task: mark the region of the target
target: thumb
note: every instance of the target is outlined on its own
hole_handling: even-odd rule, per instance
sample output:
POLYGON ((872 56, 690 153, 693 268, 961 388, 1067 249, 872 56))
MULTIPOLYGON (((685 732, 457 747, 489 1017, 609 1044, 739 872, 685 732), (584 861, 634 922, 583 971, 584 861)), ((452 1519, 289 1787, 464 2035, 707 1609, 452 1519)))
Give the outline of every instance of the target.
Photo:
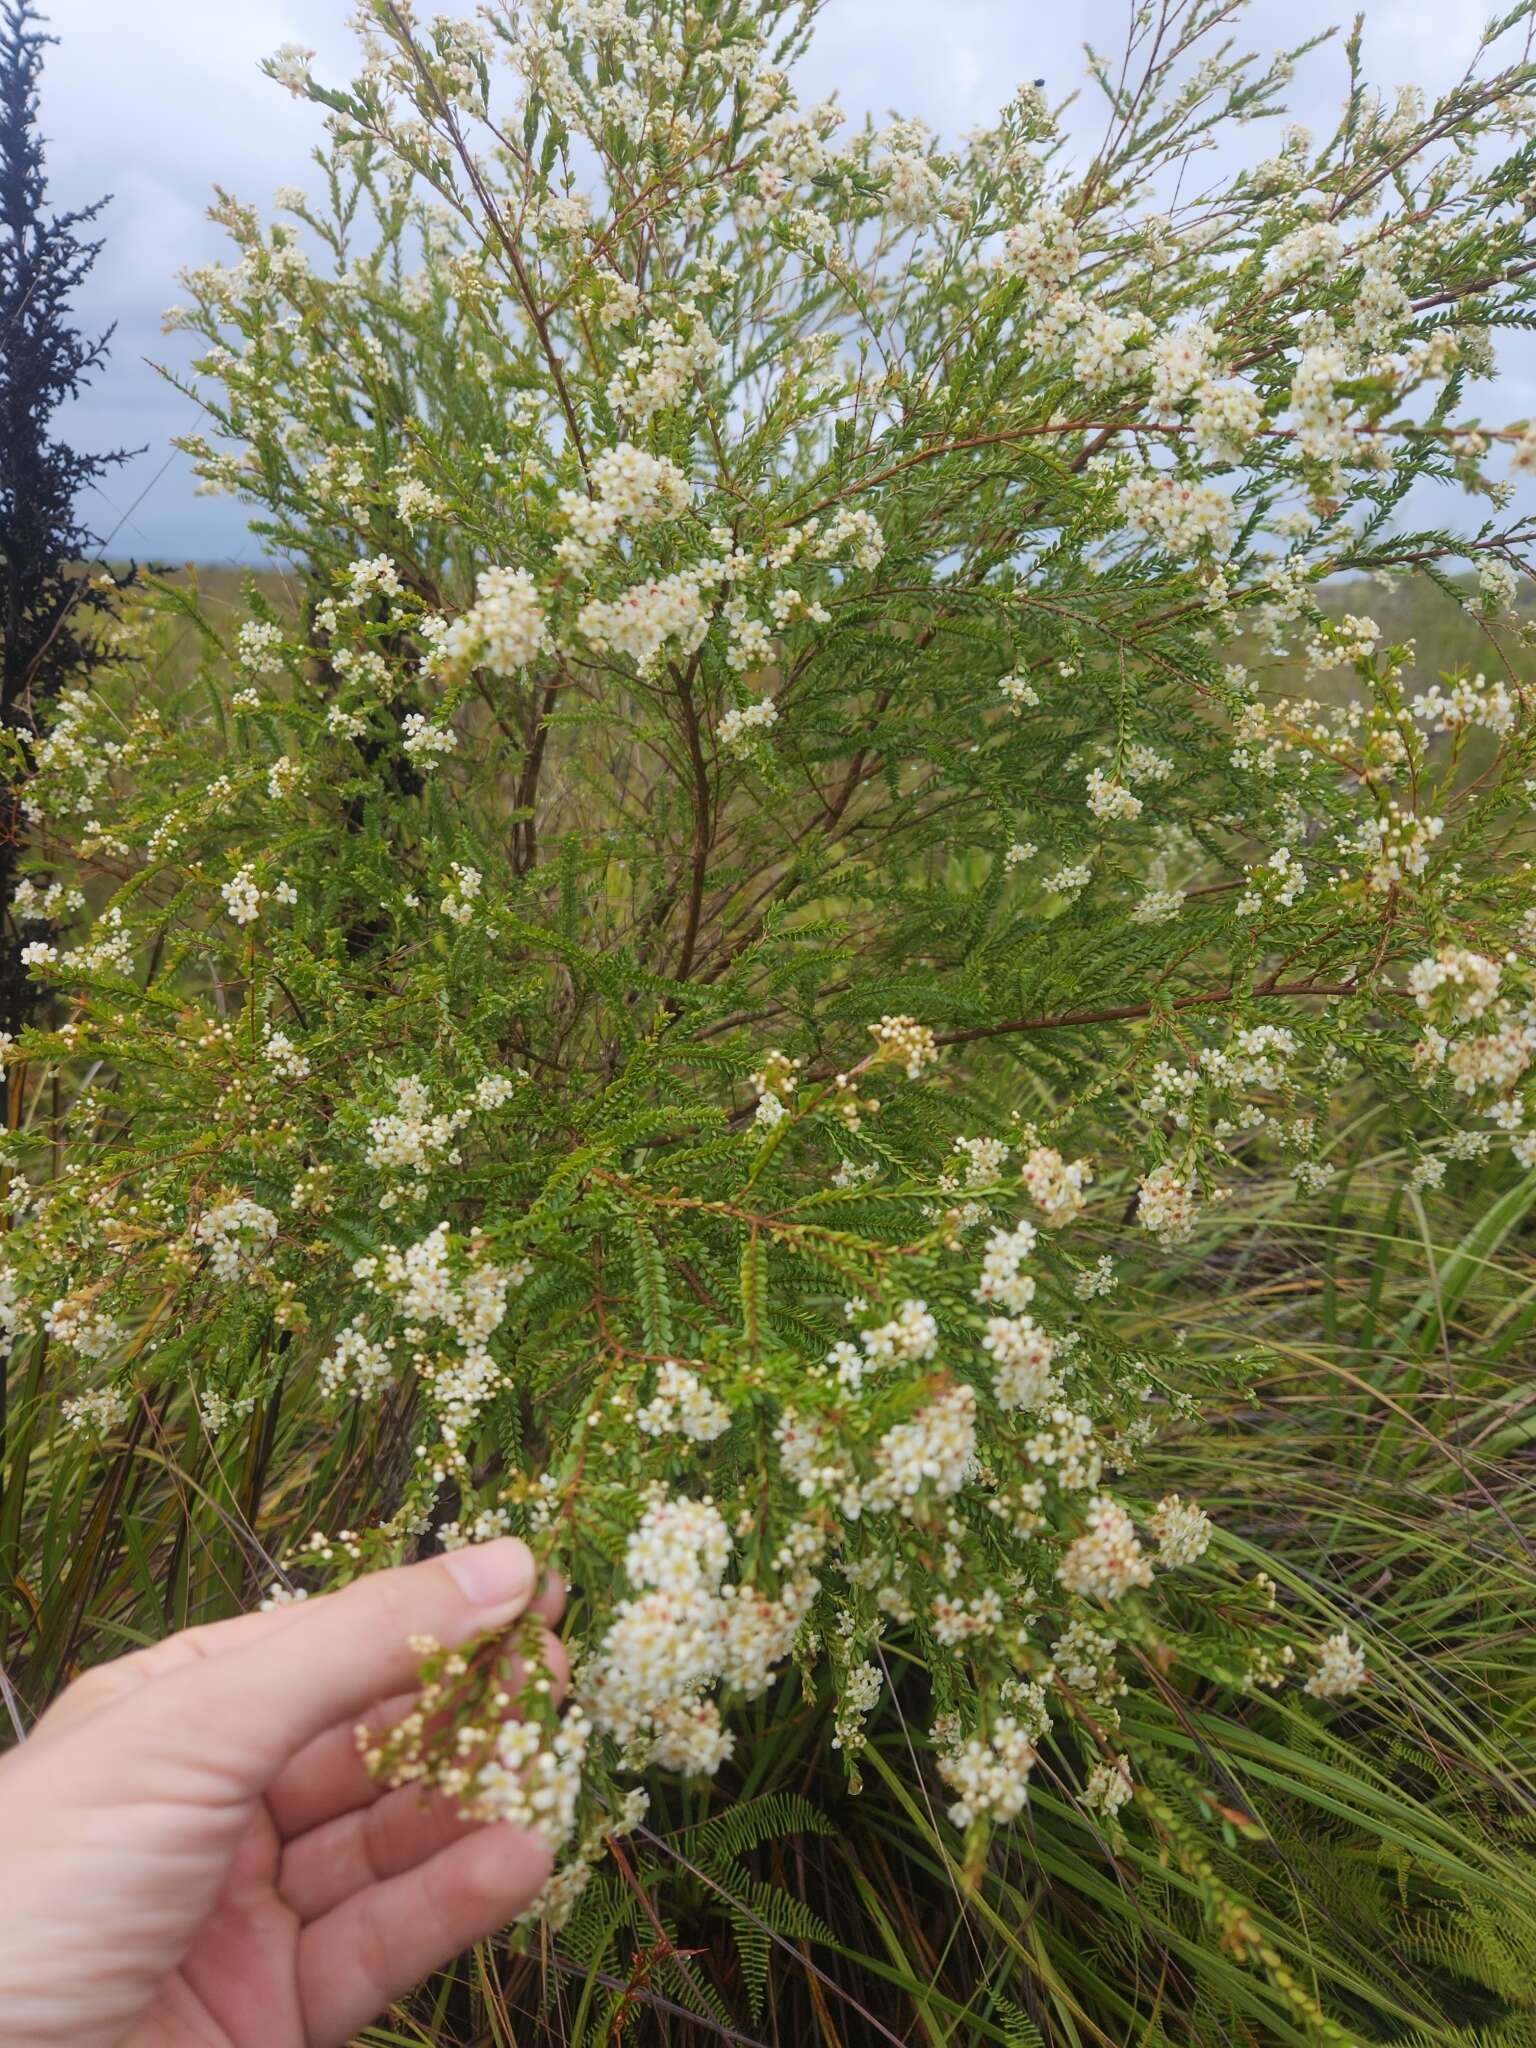
POLYGON ((322 1731, 361 1712, 380 1699, 410 1689, 422 1656, 412 1641, 427 1636, 452 1649, 483 1633, 508 1626, 526 1611, 536 1590, 537 1566, 529 1548, 516 1538, 503 1538, 417 1563, 367 1575, 342 1590, 295 1606, 284 1626, 142 1689, 112 1714, 114 1742, 130 1748, 139 1721, 147 1740, 173 1739, 184 1762, 225 1772, 242 1796, 260 1791, 292 1753, 322 1731))

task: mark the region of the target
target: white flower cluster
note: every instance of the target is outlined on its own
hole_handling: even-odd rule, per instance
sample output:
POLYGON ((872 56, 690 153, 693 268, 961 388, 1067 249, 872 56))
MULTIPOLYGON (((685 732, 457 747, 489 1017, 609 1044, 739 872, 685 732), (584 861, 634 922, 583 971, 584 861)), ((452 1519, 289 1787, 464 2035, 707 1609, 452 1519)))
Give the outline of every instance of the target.
POLYGON ((394 1367, 387 1344, 370 1340, 360 1325, 355 1323, 340 1334, 332 1350, 321 1363, 319 1370, 320 1385, 325 1393, 333 1395, 343 1390, 367 1399, 390 1381, 394 1367))
POLYGON ((494 1540, 511 1532, 511 1513, 504 1507, 479 1508, 467 1528, 456 1518, 440 1524, 437 1533, 443 1550, 452 1550, 494 1540))
POLYGON ((764 698, 746 707, 728 709, 717 723, 716 732, 723 750, 739 757, 749 754, 757 741, 778 722, 778 709, 772 699, 764 698))
POLYGON ((1092 879, 1092 870, 1087 864, 1067 864, 1047 878, 1044 885, 1047 891, 1065 896, 1070 900, 1087 887, 1092 879))
POLYGON ((1418 961, 1410 970, 1406 982, 1418 1008, 1429 1014, 1438 1025, 1448 1026, 1481 1017, 1495 1001, 1499 992, 1502 971, 1499 963, 1462 947, 1444 946, 1435 956, 1418 961))
POLYGON ((1369 858, 1368 881, 1373 890, 1383 893, 1410 876, 1422 876, 1428 865, 1430 847, 1444 830, 1444 819, 1405 813, 1394 801, 1388 805, 1386 815, 1361 822, 1352 840, 1345 840, 1345 850, 1361 852, 1369 858))
POLYGON ((936 1354, 938 1325, 922 1300, 910 1299, 904 1302, 896 1317, 861 1333, 860 1342, 862 1349, 847 1341, 836 1344, 828 1355, 828 1363, 835 1367, 841 1384, 857 1392, 869 1370, 901 1363, 927 1362, 936 1354))
POLYGON ((268 66, 274 78, 292 94, 301 97, 307 94, 310 78, 310 64, 316 54, 315 50, 293 43, 282 44, 268 61, 268 66))
POLYGON ((671 1498, 654 1493, 626 1547, 625 1575, 634 1593, 619 1604, 598 1648, 577 1673, 578 1697, 596 1725, 613 1735, 636 1765, 650 1763, 688 1775, 711 1775, 731 1753, 735 1739, 722 1725, 717 1702, 705 1696, 720 1683, 751 1699, 764 1691, 790 1649, 816 1587, 815 1580, 794 1581, 772 1600, 743 1585, 722 1585, 733 1549, 723 1520, 711 1499, 671 1498))
POLYGON ((1122 1756, 1098 1763, 1093 1767, 1080 1795, 1081 1804, 1089 1811, 1096 1812, 1111 1821, 1133 1796, 1134 1790, 1128 1762, 1122 1756))
POLYGON ((1187 558, 1205 555, 1223 558, 1231 552, 1235 536, 1235 511, 1232 501, 1210 483, 1188 481, 1163 471, 1140 470, 1121 487, 1116 509, 1128 524, 1161 543, 1172 554, 1187 558))
POLYGON ((1443 680, 1411 699, 1411 716, 1424 723, 1433 734, 1456 733, 1480 727, 1502 738, 1514 730, 1520 714, 1517 701, 1503 677, 1490 679, 1480 672, 1472 676, 1443 680))
POLYGON ((1108 1495, 1097 1495, 1088 1503, 1086 1531, 1071 1542, 1056 1573, 1060 1582, 1070 1593, 1116 1602, 1132 1589, 1150 1585, 1153 1567, 1144 1552, 1130 1514, 1108 1495))
POLYGON ((937 1323, 924 1302, 915 1298, 904 1302, 895 1318, 862 1333, 861 1340, 870 1365, 877 1367, 893 1363, 924 1362, 935 1356, 938 1334, 937 1323))
POLYGON ((931 1623, 936 1640, 950 1648, 994 1634, 1006 1618, 1001 1594, 989 1586, 969 1603, 942 1593, 935 1595, 931 1610, 931 1623))
POLYGON ((1060 1152, 1051 1147, 1035 1146, 1027 1155, 1020 1169, 1020 1177, 1026 1191, 1050 1227, 1063 1227, 1081 1214, 1086 1204, 1085 1190, 1095 1180, 1091 1164, 1083 1157, 1068 1163, 1060 1152))
POLYGON ((754 1120, 758 1125, 769 1130, 776 1128, 789 1113, 787 1099, 798 1085, 800 1061, 792 1058, 777 1050, 771 1050, 763 1056, 762 1066, 751 1075, 750 1084, 758 1097, 754 1120))
POLYGON ((1330 621, 1307 640, 1306 650, 1312 667, 1317 670, 1358 665, 1371 659, 1381 638, 1381 629, 1378 622, 1367 616, 1346 613, 1339 622, 1330 621))
POLYGON ((487 1264, 473 1264, 461 1285, 452 1278, 450 1225, 441 1221, 427 1235, 404 1249, 390 1248, 381 1262, 367 1261, 368 1271, 358 1274, 393 1294, 397 1312, 410 1324, 445 1323, 466 1348, 482 1346, 504 1320, 508 1287, 526 1278, 526 1268, 503 1269, 487 1264))
POLYGON ((1074 1621, 1053 1645, 1051 1653, 1057 1675, 1072 1691, 1107 1699, 1116 1697, 1126 1689, 1113 1663, 1118 1646, 1113 1638, 1090 1627, 1085 1621, 1074 1621))
POLYGON ((851 1667, 839 1691, 834 1735, 832 1747, 853 1756, 867 1745, 863 1725, 878 1700, 883 1687, 883 1677, 878 1668, 867 1660, 851 1667))
POLYGON ((939 210, 943 195, 942 182, 929 160, 912 150, 900 150, 890 154, 878 168, 885 173, 885 211, 903 226, 918 227, 931 220, 939 210))
POLYGON ((518 1069, 512 1074, 494 1072, 483 1076, 476 1084, 473 1094, 473 1101, 476 1108, 483 1111, 492 1111, 505 1105, 515 1095, 519 1083, 528 1080, 526 1070, 518 1069))
POLYGON ((967 1159, 965 1185, 971 1188, 986 1188, 997 1181, 1011 1149, 1006 1141, 986 1136, 971 1138, 956 1138, 953 1148, 967 1159))
POLYGON ((1280 846, 1260 868, 1244 867, 1244 876, 1250 885, 1236 905, 1237 915, 1244 916, 1259 914, 1267 901, 1285 908, 1295 902, 1307 888, 1307 871, 1289 847, 1280 846))
POLYGON ((901 1065, 909 1079, 916 1081, 924 1070, 938 1059, 939 1051, 933 1031, 910 1016, 888 1014, 868 1027, 877 1042, 880 1055, 901 1065))
POLYGON ((79 889, 58 881, 52 881, 41 887, 29 876, 23 876, 14 885, 11 903, 12 915, 18 923, 33 920, 60 921, 70 915, 85 910, 87 898, 79 889))
MULTIPOLYGON (((525 1259, 503 1268, 471 1254, 461 1277, 456 1277, 450 1225, 440 1221, 425 1237, 404 1248, 391 1248, 382 1259, 369 1255, 354 1263, 353 1274, 382 1293, 403 1326, 403 1339, 416 1347, 411 1361, 419 1378, 432 1392, 440 1445, 427 1469, 437 1482, 467 1467, 463 1443, 483 1405, 504 1385, 504 1374, 489 1351, 489 1342, 505 1321, 509 1291, 525 1281, 531 1268, 525 1259), (435 1323, 448 1330, 457 1351, 428 1349, 428 1334, 435 1323)), ((354 1343, 337 1372, 350 1371, 359 1391, 366 1391, 364 1375, 382 1376, 385 1342, 374 1352, 361 1352, 354 1343)))
POLYGON ((472 922, 475 914, 474 906, 482 894, 483 876, 480 870, 463 863, 455 862, 450 865, 448 886, 440 903, 441 912, 454 923, 464 927, 472 922))
POLYGON ((549 631, 532 574, 523 568, 493 567, 481 571, 476 577, 476 601, 442 633, 439 640, 444 661, 454 666, 482 665, 499 675, 511 677, 527 666, 549 645, 549 631))
POLYGON ((1038 691, 1025 674, 1009 673, 1000 678, 997 687, 1012 715, 1019 716, 1025 708, 1038 707, 1041 701, 1038 691))
POLYGON ((1339 265, 1343 249, 1342 239, 1338 228, 1328 221, 1316 221, 1300 227, 1285 237, 1270 251, 1266 267, 1268 278, 1276 284, 1286 283, 1310 271, 1319 270, 1330 275, 1339 265))
POLYGON ((871 1511, 894 1508, 909 1516, 915 1513, 918 1496, 927 1490, 937 1499, 956 1494, 971 1474, 975 1462, 977 1402, 973 1388, 961 1383, 941 1395, 907 1423, 898 1424, 886 1431, 876 1447, 873 1475, 863 1489, 862 1506, 871 1511))
POLYGON ((1081 260, 1081 247, 1075 227, 1066 212, 1057 202, 1040 199, 1023 220, 1006 230, 999 267, 1008 275, 1023 281, 1027 303, 1038 309, 1069 283, 1081 260))
POLYGON ((257 886, 252 867, 247 865, 240 868, 232 879, 220 886, 232 922, 242 926, 254 921, 259 914, 263 893, 257 886))
POLYGON ((536 1721, 505 1720, 497 1733, 494 1757, 479 1768, 471 1790, 475 1816, 533 1831, 542 1837, 552 1853, 557 1853, 573 1834, 591 1726, 581 1712, 571 1711, 548 1737, 536 1721))
POLYGON ((1105 1253, 1092 1266, 1082 1271, 1077 1275, 1073 1283, 1074 1292, 1080 1300, 1089 1300, 1112 1293, 1119 1283, 1112 1256, 1105 1253))
POLYGON ((886 549, 884 535, 873 515, 862 509, 841 507, 826 520, 810 550, 812 557, 822 560, 832 560, 845 553, 857 568, 870 573, 879 566, 886 549))
POLYGON ((988 1318, 981 1346, 992 1358, 994 1391, 1001 1407, 1028 1410, 1040 1409, 1059 1397, 1062 1390, 1049 1371, 1056 1351, 1053 1339, 1028 1316, 988 1318))
MULTIPOLYGON (((1429 1038, 1434 1051, 1443 1059, 1456 1091, 1467 1096, 1489 1091, 1506 1097, 1530 1066, 1536 1050, 1536 1023, 1510 1018, 1490 1033, 1462 1039, 1448 1047, 1433 1045, 1434 1034, 1429 1038)), ((1523 1109, 1518 1100, 1509 1099, 1490 1108, 1488 1114, 1504 1128, 1515 1129, 1523 1120, 1523 1109)))
POLYGON ((1159 1562, 1168 1569, 1194 1563, 1206 1552, 1211 1539, 1211 1524, 1208 1516, 1197 1504, 1185 1502, 1176 1493, 1160 1500, 1148 1524, 1159 1545, 1159 1562))
POLYGON ((262 1055, 269 1068, 278 1078, 297 1081, 307 1078, 311 1071, 311 1064, 307 1056, 298 1049, 287 1035, 273 1029, 269 1022, 264 1028, 262 1055))
POLYGON ((1094 768, 1087 775, 1087 805, 1093 816, 1104 821, 1130 822, 1140 816, 1143 806, 1141 800, 1118 778, 1107 776, 1102 769, 1094 768))
POLYGON ((1174 1166, 1165 1161, 1139 1182, 1137 1216, 1139 1224, 1163 1245, 1172 1247, 1188 1241, 1193 1234, 1197 1211, 1197 1197, 1194 1181, 1183 1177, 1174 1166))
POLYGON ((1363 1650, 1352 1643, 1348 1631, 1343 1630, 1327 1638, 1318 1654, 1319 1664, 1317 1671, 1305 1682, 1304 1691, 1314 1697, 1324 1699, 1351 1697, 1367 1682, 1368 1674, 1363 1650))
POLYGON ((1299 1051, 1296 1035, 1284 1027, 1263 1024, 1235 1031, 1227 1048, 1204 1048, 1199 1055, 1201 1069, 1215 1081, 1271 1090, 1281 1089, 1287 1081, 1289 1064, 1299 1051))
POLYGON ((1028 345, 1049 362, 1070 367, 1071 375, 1091 393, 1105 392, 1130 379, 1143 352, 1133 347, 1145 323, 1133 316, 1127 317, 1084 299, 1080 293, 1067 289, 1054 298, 1026 334, 1028 345))
POLYGON ((447 509, 446 502, 421 479, 409 478, 398 484, 395 495, 395 509, 400 518, 412 527, 443 517, 447 509))
POLYGON ((614 1840, 632 1834, 648 1812, 649 1796, 643 1788, 634 1788, 620 1798, 613 1810, 602 1813, 587 1828, 569 1859, 558 1867, 514 1924, 540 1927, 555 1935, 564 1929, 591 1880, 594 1869, 614 1840))
POLYGON ((1519 573, 1510 563, 1495 556, 1485 556, 1478 565, 1479 595, 1485 609, 1494 612, 1508 612, 1514 609, 1520 581, 1519 573))
POLYGON ((1036 1430, 1022 1447, 1030 1465, 1046 1468, 1065 1491, 1085 1491, 1097 1485, 1102 1472, 1103 1458, 1095 1437, 1091 1417, 1060 1405, 1045 1411, 1044 1426, 1036 1430))
POLYGON ((1147 352, 1150 374, 1149 397, 1154 416, 1165 422, 1177 418, 1179 406, 1206 384, 1211 362, 1217 351, 1217 337, 1207 324, 1198 322, 1185 326, 1176 326, 1154 338, 1147 352))
POLYGON ((280 673, 283 667, 282 648, 284 636, 281 627, 270 621, 253 620, 245 622, 239 629, 236 637, 238 662, 249 674, 270 675, 280 673))
POLYGON ((808 1419, 786 1406, 775 1425, 774 1439, 782 1469, 803 1498, 809 1499, 821 1488, 846 1487, 845 1501, 851 1515, 859 1513, 860 1497, 856 1484, 851 1484, 849 1469, 845 1463, 826 1459, 827 1439, 823 1426, 814 1419, 808 1419))
POLYGON ((1350 366, 1346 352, 1336 340, 1329 339, 1302 350, 1292 377, 1291 401, 1298 452, 1312 460, 1333 466, 1347 459, 1353 451, 1354 438, 1349 402, 1339 395, 1338 387, 1349 380, 1350 366))
POLYGON ((1032 1276, 1020 1270, 1025 1262, 1033 1253, 1039 1236, 1033 1224, 1021 1219, 1012 1230, 995 1230, 988 1239, 975 1296, 978 1303, 998 1305, 1017 1315, 1027 1309, 1034 1299, 1036 1284, 1032 1276))
POLYGON ((256 1397, 252 1395, 232 1396, 221 1389, 208 1387, 199 1390, 196 1397, 199 1415, 210 1435, 217 1436, 232 1422, 244 1421, 254 1409, 256 1397))
POLYGON ((635 1419, 638 1429, 654 1438, 674 1433, 700 1443, 716 1440, 730 1425, 730 1412, 702 1383, 695 1373, 671 1360, 664 1360, 658 1369, 654 1395, 637 1413, 635 1419))
POLYGON ((411 1174, 423 1179, 440 1163, 457 1164, 460 1158, 454 1140, 470 1114, 465 1108, 443 1113, 434 1110, 429 1089, 419 1076, 406 1075, 394 1082, 395 1110, 372 1117, 367 1126, 367 1163, 390 1175, 411 1174))
POLYGON ((1237 462, 1262 425, 1264 416, 1261 401, 1251 386, 1238 379, 1210 380, 1201 386, 1191 421, 1191 437, 1198 451, 1215 462, 1237 462))
POLYGON ((388 555, 381 553, 371 557, 360 558, 352 562, 349 573, 349 591, 345 602, 354 606, 361 605, 375 594, 391 597, 399 596, 403 590, 398 571, 388 555))
POLYGON ((1391 348, 1404 324, 1413 316, 1412 302, 1391 269, 1389 249, 1379 244, 1367 252, 1346 318, 1353 346, 1365 356, 1391 348))
POLYGON ((62 965, 70 969, 93 974, 107 973, 126 974, 132 967, 135 944, 134 934, 124 923, 122 907, 113 904, 107 908, 93 928, 86 942, 62 954, 62 965))
POLYGON ((1189 1065, 1177 1068, 1167 1061, 1156 1061, 1148 1077, 1149 1086, 1139 1099, 1138 1106, 1148 1117, 1167 1118, 1180 1130, 1189 1130, 1192 1120, 1189 1105, 1200 1090, 1202 1079, 1201 1061, 1197 1060, 1189 1065))
MULTIPOLYGON (((57 785, 51 793, 53 810, 87 816, 115 761, 121 757, 121 744, 89 732, 92 699, 84 689, 70 688, 59 695, 51 728, 34 743, 34 762, 39 775, 52 777, 57 785)), ((41 818, 33 797, 27 798, 27 816, 41 818)))
POLYGON ((606 392, 614 411, 642 426, 659 412, 677 405, 696 377, 707 374, 720 358, 720 347, 695 308, 679 308, 680 324, 658 319, 646 329, 643 341, 622 351, 606 392))
POLYGON ((116 1389, 107 1388, 78 1393, 65 1398, 61 1404, 61 1418, 71 1431, 79 1434, 104 1435, 126 1422, 130 1411, 128 1402, 116 1389))
POLYGON ((17 1276, 9 1266, 0 1265, 0 1360, 8 1359, 18 1337, 27 1334, 30 1328, 26 1306, 19 1292, 17 1276))
POLYGON ((55 1341, 87 1358, 99 1359, 119 1343, 124 1334, 120 1325, 110 1314, 95 1308, 90 1299, 83 1294, 61 1297, 45 1310, 42 1318, 44 1329, 55 1341))
POLYGON ((595 651, 616 653, 633 659, 642 672, 650 667, 670 641, 690 653, 703 642, 709 623, 705 589, 719 580, 719 564, 706 563, 628 588, 615 599, 591 599, 579 612, 576 623, 579 633, 595 651))
POLYGON ((1016 1819, 1026 1805, 1030 1775, 1036 1760, 1035 1733, 1011 1715, 999 1716, 985 1733, 957 1740, 938 1751, 937 1762, 941 1776, 957 1796, 948 1809, 950 1820, 960 1829, 983 1823, 1003 1823, 1016 1819))
POLYGON ((688 479, 669 458, 656 456, 623 441, 595 457, 589 471, 590 495, 563 489, 558 496, 561 512, 572 532, 556 546, 559 557, 580 570, 590 567, 603 547, 613 540, 623 526, 658 524, 673 520, 686 512, 692 499, 688 479))
POLYGON ((401 745, 403 753, 427 773, 438 767, 445 756, 456 749, 459 740, 456 733, 450 726, 431 723, 423 713, 413 711, 405 714, 402 725, 401 745))
POLYGON ((258 1258, 261 1251, 277 1238, 277 1218, 269 1209, 240 1195, 204 1211, 194 1221, 190 1232, 195 1243, 208 1247, 211 1272, 219 1281, 231 1281, 258 1258))

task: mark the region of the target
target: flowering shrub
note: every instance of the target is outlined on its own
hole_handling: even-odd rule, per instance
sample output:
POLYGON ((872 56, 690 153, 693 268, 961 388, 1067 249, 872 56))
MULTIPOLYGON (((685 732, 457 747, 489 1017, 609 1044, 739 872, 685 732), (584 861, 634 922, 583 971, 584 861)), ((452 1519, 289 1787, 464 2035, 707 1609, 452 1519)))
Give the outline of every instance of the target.
POLYGON ((1098 154, 1073 164, 1035 88, 953 152, 911 120, 841 138, 835 106, 801 107, 787 76, 808 20, 760 1, 563 4, 451 23, 371 0, 359 80, 337 90, 284 50, 272 73, 330 110, 326 205, 287 192, 277 225, 221 200, 238 260, 186 279, 211 438, 190 443, 209 485, 238 491, 303 572, 303 604, 203 634, 200 692, 167 709, 136 692, 133 663, 62 704, 31 786, 41 888, 84 891, 92 910, 27 952, 62 1021, 6 1049, 24 1090, 63 1077, 69 1167, 44 1179, 52 1113, 13 1138, 6 1329, 75 1361, 74 1426, 113 1429, 163 1385, 190 1378, 215 1439, 278 1383, 300 1381, 372 1446, 352 1528, 319 1530, 284 1561, 273 1599, 434 1542, 520 1532, 575 1585, 571 1700, 493 1647, 427 1660, 425 1705, 370 1752, 380 1774, 438 1780, 469 1808, 539 1825, 563 1857, 543 1910, 567 1915, 604 1843, 638 1821, 642 1772, 709 1776, 742 1748, 742 1706, 790 1679, 826 1697, 853 1778, 895 1643, 926 1667, 934 1774, 971 1857, 1023 1809, 1046 1742, 1102 1834, 1142 1827, 1179 1857, 1233 1952, 1266 1968, 1299 2020, 1343 2040, 1239 1908, 1208 1885, 1150 1731, 1170 1686, 1346 1699, 1371 1682, 1363 1645, 1287 1608, 1195 1499, 1147 1490, 1137 1460, 1153 1436, 1198 1414, 1202 1373, 1115 1317, 1120 1277, 1220 1228, 1219 1202, 1257 1161, 1286 1160, 1300 1200, 1329 1184, 1330 1105, 1368 1085, 1431 1186, 1447 1160, 1505 1146, 1536 1164, 1536 892, 1520 852, 1533 755, 1515 606, 1529 535, 1497 470, 1536 467, 1536 427, 1485 428, 1467 410, 1498 325, 1530 318, 1533 69, 1496 56, 1436 105, 1352 85, 1333 135, 1286 129, 1278 151, 1207 190, 1178 168, 1228 129, 1278 114, 1289 67, 1199 51, 1220 6, 1139 13, 1098 154), (1387 580, 1432 571, 1486 632, 1487 666, 1416 694, 1369 616, 1329 617, 1319 585, 1341 571, 1387 580), (1402 530, 1406 494, 1441 481, 1484 499, 1475 534, 1402 530), (1241 630, 1325 679, 1303 700, 1231 659, 1241 630))

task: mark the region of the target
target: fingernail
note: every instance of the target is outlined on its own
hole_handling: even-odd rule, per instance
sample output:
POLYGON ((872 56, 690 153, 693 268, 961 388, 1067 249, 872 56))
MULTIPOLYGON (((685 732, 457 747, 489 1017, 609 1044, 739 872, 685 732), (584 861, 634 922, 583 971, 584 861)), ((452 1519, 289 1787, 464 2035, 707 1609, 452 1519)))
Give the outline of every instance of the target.
POLYGON ((488 1610, 523 1607, 532 1593, 536 1569, 532 1553, 518 1538, 505 1537, 450 1552, 444 1558, 446 1569, 471 1603, 488 1610))

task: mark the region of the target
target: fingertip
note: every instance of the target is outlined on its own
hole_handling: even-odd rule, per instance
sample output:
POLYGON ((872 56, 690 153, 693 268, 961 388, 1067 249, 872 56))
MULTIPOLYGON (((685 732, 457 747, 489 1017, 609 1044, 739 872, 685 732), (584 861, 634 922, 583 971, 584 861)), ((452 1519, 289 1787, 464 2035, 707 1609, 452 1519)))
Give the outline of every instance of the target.
POLYGON ((553 1682, 554 1696, 558 1700, 563 1698, 568 1686, 570 1674, 570 1660, 568 1651, 562 1640, 551 1632, 546 1631, 542 1643, 543 1656, 553 1682))
POLYGON ((506 1536, 445 1553, 441 1563, 470 1604, 486 1611, 486 1626, 499 1617, 510 1618, 527 1607, 535 1588, 537 1565, 529 1548, 520 1538, 506 1536))
POLYGON ((492 1821, 455 1846, 466 1894, 465 1905, 478 1904, 486 1914, 483 1932, 490 1933, 526 1909, 551 1876, 555 1860, 544 1835, 507 1821, 492 1821))
MULTIPOLYGON (((453 1650, 476 1637, 505 1631, 527 1610, 539 1572, 527 1544, 507 1536, 402 1567, 366 1573, 344 1588, 296 1607, 269 1639, 257 1639, 164 1682, 177 1693, 164 1701, 201 1729, 211 1757, 216 1755, 242 1780, 265 1784, 314 1736, 408 1686, 419 1671, 423 1638, 453 1650)), ((152 1686, 140 1698, 162 1697, 152 1686)))
POLYGON ((566 1580, 558 1571, 550 1570, 545 1573, 530 1604, 530 1610, 551 1623, 556 1621, 563 1615, 567 1591, 566 1580))

